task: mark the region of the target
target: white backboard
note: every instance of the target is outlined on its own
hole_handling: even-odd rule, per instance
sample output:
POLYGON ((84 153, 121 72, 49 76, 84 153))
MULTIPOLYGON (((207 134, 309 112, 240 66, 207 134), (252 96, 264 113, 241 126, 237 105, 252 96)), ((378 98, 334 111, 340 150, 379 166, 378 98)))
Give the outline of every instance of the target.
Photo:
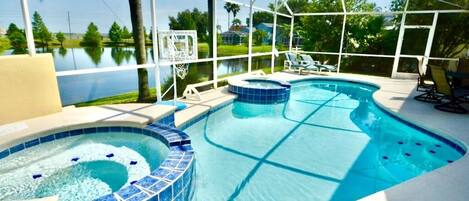
POLYGON ((194 60, 198 59, 198 53, 197 32, 194 30, 170 30, 168 31, 159 31, 158 33, 159 55, 159 59, 163 61, 177 62, 178 61, 194 60))

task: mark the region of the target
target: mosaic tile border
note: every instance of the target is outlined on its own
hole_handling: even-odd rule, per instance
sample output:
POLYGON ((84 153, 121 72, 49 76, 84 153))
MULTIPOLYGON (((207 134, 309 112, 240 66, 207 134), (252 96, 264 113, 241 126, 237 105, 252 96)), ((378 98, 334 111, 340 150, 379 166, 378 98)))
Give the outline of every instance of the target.
POLYGON ((81 128, 47 135, 13 146, 0 152, 0 159, 4 158, 19 151, 27 149, 40 144, 74 136, 98 133, 115 132, 127 132, 149 136, 160 140, 169 147, 169 152, 167 157, 161 164, 159 168, 151 172, 152 173, 137 181, 132 182, 129 186, 125 187, 114 193, 95 199, 98 201, 141 201, 146 200, 161 201, 188 200, 192 189, 192 176, 193 170, 194 152, 191 146, 189 136, 183 132, 171 126, 156 122, 142 128, 114 126, 81 128))
POLYGON ((175 127, 175 119, 174 112, 172 112, 172 113, 168 115, 157 121, 157 123, 159 123, 167 125, 171 127, 175 127))
MULTIPOLYGON (((402 123, 415 129, 429 136, 442 142, 448 146, 453 148, 458 152, 464 156, 467 152, 465 148, 451 140, 448 139, 444 137, 419 126, 414 123, 411 122, 404 119, 395 113, 387 109, 382 105, 373 100, 374 103, 377 107, 379 109, 383 112, 391 116, 395 119, 402 123)), ((356 81, 352 80, 348 80, 340 78, 331 78, 327 79, 323 78, 305 78, 307 79, 302 79, 290 81, 290 83, 295 83, 311 81, 328 81, 341 82, 345 82, 364 85, 373 87, 379 90, 380 88, 378 85, 371 83, 356 81)))
POLYGON ((275 83, 279 84, 279 88, 265 89, 267 88, 256 88, 245 86, 241 86, 234 83, 230 83, 228 89, 230 92, 238 95, 237 100, 250 103, 265 104, 281 103, 289 100, 290 94, 290 89, 291 85, 287 82, 275 80, 259 79, 247 79, 243 81, 262 81, 275 83))

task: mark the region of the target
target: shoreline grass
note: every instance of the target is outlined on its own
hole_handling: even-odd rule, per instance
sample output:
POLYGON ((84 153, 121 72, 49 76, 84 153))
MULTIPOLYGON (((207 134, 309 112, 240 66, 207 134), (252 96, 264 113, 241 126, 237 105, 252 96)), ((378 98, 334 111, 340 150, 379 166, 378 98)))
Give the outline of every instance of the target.
MULTIPOLYGON (((137 103, 138 91, 133 91, 125 93, 108 97, 101 98, 94 100, 75 104, 71 104, 76 106, 77 107, 96 106, 114 104, 116 104, 137 103)), ((150 97, 152 97, 148 100, 144 102, 148 103, 152 103, 156 102, 156 89, 151 87, 150 92, 150 97)), ((239 72, 237 73, 236 73, 225 75, 220 76, 219 78, 224 78, 230 76, 241 74, 246 72, 239 72)), ((263 67, 265 68, 261 68, 266 74, 270 74, 272 68, 268 67, 263 67)), ((283 68, 283 66, 276 66, 275 68, 275 72, 281 71, 283 68)))

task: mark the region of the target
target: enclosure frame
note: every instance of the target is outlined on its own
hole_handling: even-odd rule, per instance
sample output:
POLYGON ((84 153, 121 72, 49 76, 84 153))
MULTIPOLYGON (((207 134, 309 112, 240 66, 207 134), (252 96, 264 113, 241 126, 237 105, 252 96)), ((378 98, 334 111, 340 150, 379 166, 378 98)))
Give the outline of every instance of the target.
MULTIPOLYGON (((447 58, 431 57, 430 52, 438 19, 439 14, 444 13, 469 13, 469 10, 464 9, 446 10, 408 10, 409 0, 405 0, 405 6, 403 11, 366 12, 350 12, 346 10, 345 0, 341 0, 342 6, 342 12, 293 13, 288 4, 288 0, 271 0, 274 4, 274 11, 255 6, 256 0, 249 0, 249 4, 239 2, 235 0, 206 0, 212 3, 212 19, 208 19, 213 23, 212 33, 217 33, 216 26, 217 18, 216 14, 218 1, 233 3, 245 7, 249 8, 249 39, 248 54, 232 56, 217 57, 217 51, 218 45, 216 41, 217 34, 213 34, 212 42, 212 58, 188 60, 182 63, 188 63, 213 62, 213 80, 211 81, 214 87, 217 88, 218 79, 217 72, 218 61, 233 59, 248 58, 248 72, 252 71, 252 58, 258 56, 271 56, 271 72, 274 73, 275 61, 275 57, 280 54, 292 51, 311 54, 328 55, 334 55, 338 56, 337 73, 340 73, 341 61, 344 56, 372 57, 385 58, 394 58, 391 78, 406 78, 415 76, 414 74, 398 72, 398 67, 400 58, 415 58, 423 56, 425 65, 430 60, 436 60, 457 61, 459 58, 447 58), (347 21, 347 16, 354 15, 396 15, 397 13, 402 15, 396 49, 394 55, 367 54, 357 53, 344 53, 343 50, 345 29, 345 25, 347 21), (293 45, 294 26, 295 18, 303 16, 343 16, 343 20, 339 50, 335 52, 321 52, 294 50, 293 45), (270 52, 257 53, 253 53, 252 40, 253 19, 253 14, 255 10, 268 12, 274 15, 272 39, 272 48, 270 52), (424 28, 429 29, 429 33, 424 55, 411 55, 401 54, 402 45, 404 37, 405 29, 410 29, 413 28, 424 28), (277 22, 277 16, 283 16, 291 19, 288 51, 282 51, 278 52, 275 47, 275 43, 277 22), (406 14, 433 14, 433 21, 431 26, 409 25, 405 25, 406 14), (287 9, 288 14, 278 12, 279 5, 283 5, 287 9)), ((152 69, 155 71, 155 78, 157 93, 157 102, 162 101, 161 88, 160 65, 173 65, 181 62, 160 62, 158 58, 158 42, 157 34, 153 34, 153 55, 156 62, 152 64, 117 66, 89 69, 62 71, 56 73, 57 77, 119 71, 143 68, 152 69)), ((32 29, 31 17, 29 13, 29 4, 28 0, 21 0, 22 12, 26 36, 28 52, 30 56, 34 56, 36 51, 32 29)), ((156 0, 149 0, 151 3, 151 19, 152 25, 151 30, 155 33, 159 32, 156 26, 157 13, 156 10, 156 0)))

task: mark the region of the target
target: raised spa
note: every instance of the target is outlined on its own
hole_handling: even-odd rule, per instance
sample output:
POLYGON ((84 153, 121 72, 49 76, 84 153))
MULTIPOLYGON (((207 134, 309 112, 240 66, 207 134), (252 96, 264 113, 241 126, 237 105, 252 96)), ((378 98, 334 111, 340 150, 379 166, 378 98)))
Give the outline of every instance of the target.
POLYGON ((258 78, 248 78, 250 79, 236 80, 229 80, 229 91, 238 95, 237 100, 250 103, 269 104, 276 103, 280 103, 288 101, 290 94, 290 84, 287 82, 270 79, 258 78))
POLYGON ((60 201, 85 200, 143 200, 156 197, 172 200, 177 198, 187 200, 190 186, 193 154, 188 136, 177 130, 161 124, 152 124, 142 129, 129 127, 95 127, 78 129, 45 135, 11 147, 0 153, 0 200, 23 200, 53 196, 58 196, 60 201))

